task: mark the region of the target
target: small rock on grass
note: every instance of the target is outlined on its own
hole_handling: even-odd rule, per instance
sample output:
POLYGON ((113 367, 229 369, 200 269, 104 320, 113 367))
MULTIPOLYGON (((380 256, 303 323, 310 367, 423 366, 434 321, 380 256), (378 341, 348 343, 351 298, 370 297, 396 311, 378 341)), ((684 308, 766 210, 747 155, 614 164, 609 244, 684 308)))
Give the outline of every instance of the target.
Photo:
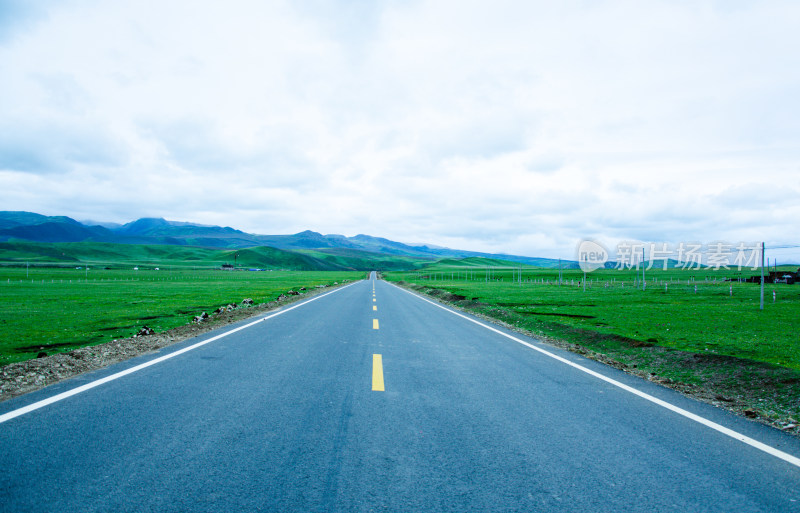
POLYGON ((151 335, 155 333, 155 331, 151 328, 147 326, 143 326, 134 336, 134 337, 138 337, 151 335))

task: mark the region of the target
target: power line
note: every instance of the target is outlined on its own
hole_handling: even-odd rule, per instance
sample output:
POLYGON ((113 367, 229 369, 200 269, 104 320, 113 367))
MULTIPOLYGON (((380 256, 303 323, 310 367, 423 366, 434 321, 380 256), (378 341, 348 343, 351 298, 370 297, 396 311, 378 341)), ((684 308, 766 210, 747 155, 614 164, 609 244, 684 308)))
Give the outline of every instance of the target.
POLYGON ((765 249, 785 249, 800 248, 800 244, 789 244, 785 245, 766 246, 765 249))

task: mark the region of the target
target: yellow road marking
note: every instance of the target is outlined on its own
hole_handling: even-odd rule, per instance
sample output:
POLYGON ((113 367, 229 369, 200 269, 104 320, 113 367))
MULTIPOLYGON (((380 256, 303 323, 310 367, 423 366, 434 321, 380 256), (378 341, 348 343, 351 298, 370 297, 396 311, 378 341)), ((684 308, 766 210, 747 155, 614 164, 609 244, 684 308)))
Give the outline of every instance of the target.
POLYGON ((373 354, 373 361, 372 384, 372 391, 384 391, 384 381, 382 361, 382 354, 373 354))
POLYGON ((374 305, 373 307, 373 311, 376 311, 377 310, 377 306, 374 305))
POLYGON ((373 302, 376 302, 376 300, 377 299, 373 298, 373 302))
POLYGON ((373 319, 373 329, 379 329, 379 324, 378 319, 373 319))

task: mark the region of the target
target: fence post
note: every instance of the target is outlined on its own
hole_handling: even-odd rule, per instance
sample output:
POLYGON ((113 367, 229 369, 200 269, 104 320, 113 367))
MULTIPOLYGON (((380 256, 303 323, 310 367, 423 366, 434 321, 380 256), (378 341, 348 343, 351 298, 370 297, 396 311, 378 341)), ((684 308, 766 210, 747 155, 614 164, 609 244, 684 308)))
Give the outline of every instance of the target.
POLYGON ((761 277, 760 300, 760 310, 763 310, 764 306, 764 248, 764 242, 762 242, 761 249, 761 277))

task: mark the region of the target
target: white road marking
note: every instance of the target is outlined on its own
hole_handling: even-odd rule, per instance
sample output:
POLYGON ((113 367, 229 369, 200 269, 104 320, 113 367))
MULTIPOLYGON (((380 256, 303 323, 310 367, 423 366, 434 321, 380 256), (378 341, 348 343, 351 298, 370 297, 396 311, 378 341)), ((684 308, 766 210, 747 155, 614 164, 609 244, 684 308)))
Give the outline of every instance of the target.
POLYGON ((0 416, 0 424, 7 421, 83 392, 133 373, 200 347, 257 324, 283 314, 351 286, 358 282, 345 286, 315 297, 244 325, 171 353, 147 362, 56 395, 4 414, 0 416))
POLYGON ((484 328, 532 349, 583 372, 595 377, 635 395, 719 432, 723 434, 785 461, 800 468, 800 458, 775 448, 700 416, 620 382, 545 350, 463 314, 395 285, 391 284, 399 289, 448 312, 478 325, 484 328))

